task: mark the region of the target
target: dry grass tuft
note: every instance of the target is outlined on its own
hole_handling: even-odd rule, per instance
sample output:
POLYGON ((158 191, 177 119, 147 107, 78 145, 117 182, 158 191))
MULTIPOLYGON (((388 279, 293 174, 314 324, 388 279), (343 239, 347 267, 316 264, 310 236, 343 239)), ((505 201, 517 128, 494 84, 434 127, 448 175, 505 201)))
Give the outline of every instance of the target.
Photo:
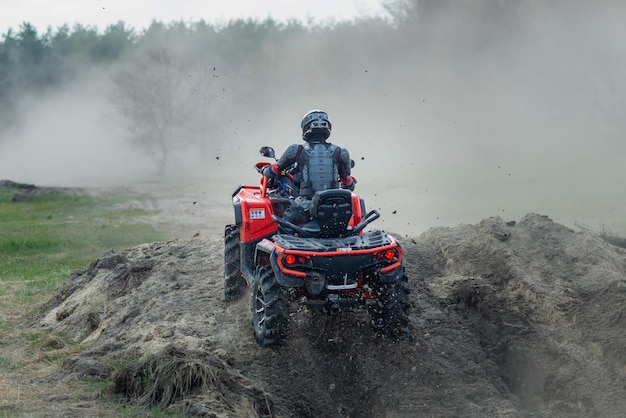
POLYGON ((55 335, 51 335, 43 341, 41 345, 44 350, 58 350, 63 348, 67 345, 65 341, 61 338, 60 337, 55 335))
POLYGON ((583 224, 575 223, 575 227, 576 226, 583 231, 589 233, 598 237, 608 243, 622 248, 626 248, 626 238, 618 236, 611 228, 603 224, 600 225, 599 232, 583 224))
POLYGON ((622 248, 626 248, 626 238, 620 237, 611 229, 605 226, 606 225, 602 225, 599 233, 599 237, 611 244, 622 248))
POLYGON ((245 416, 264 417, 275 416, 273 402, 264 391, 252 385, 250 381, 213 354, 206 352, 193 352, 169 346, 161 353, 139 363, 123 366, 112 375, 112 383, 110 390, 114 393, 121 394, 135 401, 142 406, 156 406, 164 408, 187 397, 209 393, 218 398, 235 413, 240 414, 246 410, 245 416))

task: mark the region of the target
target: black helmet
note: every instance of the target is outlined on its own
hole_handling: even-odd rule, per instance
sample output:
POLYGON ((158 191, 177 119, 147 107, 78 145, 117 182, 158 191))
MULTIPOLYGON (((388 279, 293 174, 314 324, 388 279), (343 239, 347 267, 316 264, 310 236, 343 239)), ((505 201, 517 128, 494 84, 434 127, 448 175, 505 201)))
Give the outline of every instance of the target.
POLYGON ((330 136, 331 130, 331 123, 328 114, 322 110, 317 109, 309 111, 305 114, 301 122, 302 134, 303 139, 306 141, 313 137, 318 137, 318 133, 325 140, 330 136))

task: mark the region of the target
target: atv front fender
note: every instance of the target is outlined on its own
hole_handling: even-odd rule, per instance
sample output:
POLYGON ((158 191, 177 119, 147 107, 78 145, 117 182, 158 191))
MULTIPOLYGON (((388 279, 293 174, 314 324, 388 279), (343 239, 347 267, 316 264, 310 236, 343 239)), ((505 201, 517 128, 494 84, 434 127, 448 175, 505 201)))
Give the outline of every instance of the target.
POLYGON ((278 264, 278 259, 279 255, 275 248, 270 255, 270 263, 274 272, 276 278, 278 282, 281 286, 290 287, 295 287, 304 286, 305 282, 303 277, 297 277, 285 274, 282 272, 278 264))
POLYGON ((382 284, 387 284, 392 283, 404 274, 404 269, 401 265, 396 268, 390 271, 382 273, 380 268, 378 271, 378 281, 382 284))

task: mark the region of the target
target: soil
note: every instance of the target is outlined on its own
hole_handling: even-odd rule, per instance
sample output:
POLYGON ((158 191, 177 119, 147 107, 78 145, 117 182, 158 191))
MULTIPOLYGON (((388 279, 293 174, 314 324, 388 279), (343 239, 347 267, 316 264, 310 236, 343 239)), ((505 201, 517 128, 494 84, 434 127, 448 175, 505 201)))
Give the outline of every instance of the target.
MULTIPOLYGON (((249 296, 228 303, 223 296, 223 236, 219 231, 201 232, 192 238, 145 244, 119 253, 107 252, 84 271, 75 271, 31 325, 63 333, 85 346, 48 379, 59 383, 83 377, 110 382, 100 403, 112 398, 142 405, 156 405, 190 415, 211 416, 377 417, 452 416, 485 417, 567 417, 622 416, 626 413, 626 314, 626 250, 612 245, 587 231, 574 231, 542 215, 528 214, 517 223, 493 217, 472 225, 431 229, 417 237, 400 237, 405 253, 405 265, 411 288, 411 330, 404 339, 386 339, 374 334, 366 312, 359 310, 329 316, 292 305, 288 336, 280 347, 260 348, 253 339, 249 296)), ((75 405, 65 404, 54 412, 65 416, 81 415, 75 405)))

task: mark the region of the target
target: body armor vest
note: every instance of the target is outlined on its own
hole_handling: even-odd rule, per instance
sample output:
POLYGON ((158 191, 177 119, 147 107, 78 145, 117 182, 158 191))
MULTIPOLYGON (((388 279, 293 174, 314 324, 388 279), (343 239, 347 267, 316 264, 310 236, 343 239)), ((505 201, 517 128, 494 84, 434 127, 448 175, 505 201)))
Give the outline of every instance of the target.
POLYGON ((339 188, 338 175, 338 168, 335 156, 337 150, 337 146, 333 144, 323 144, 321 143, 311 144, 306 143, 303 147, 298 164, 301 168, 302 179, 300 190, 300 195, 310 197, 317 191, 339 188))

